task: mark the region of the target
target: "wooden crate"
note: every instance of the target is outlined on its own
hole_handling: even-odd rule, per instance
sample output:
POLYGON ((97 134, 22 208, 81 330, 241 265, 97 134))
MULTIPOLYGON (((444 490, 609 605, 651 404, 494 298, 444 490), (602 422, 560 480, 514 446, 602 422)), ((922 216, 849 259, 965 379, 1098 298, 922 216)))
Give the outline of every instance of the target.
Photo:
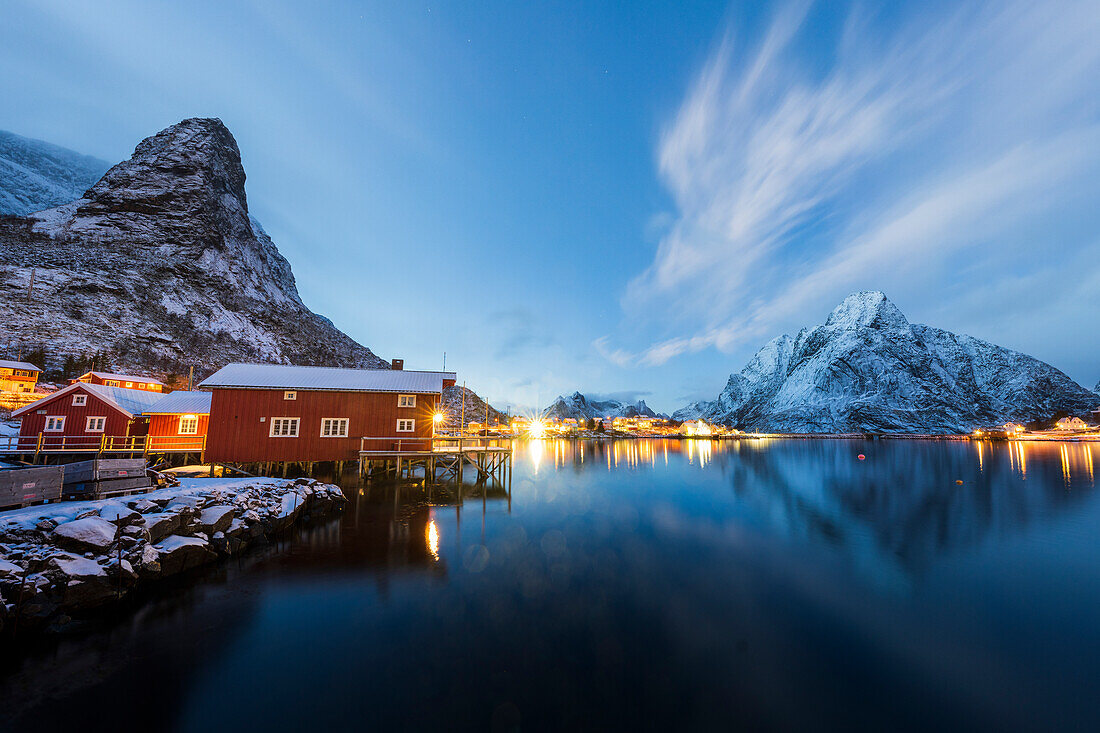
POLYGON ((146 465, 144 459, 97 459, 72 463, 65 465, 65 484, 76 484, 121 478, 145 477, 146 465))
POLYGON ((64 492, 66 497, 75 497, 79 496, 97 498, 126 493, 138 492, 155 488, 152 480, 144 476, 127 478, 113 479, 102 481, 90 481, 74 483, 68 483, 64 485, 64 492))
POLYGON ((62 494, 63 466, 40 466, 35 467, 0 471, 0 507, 19 506, 40 501, 60 499, 62 494))

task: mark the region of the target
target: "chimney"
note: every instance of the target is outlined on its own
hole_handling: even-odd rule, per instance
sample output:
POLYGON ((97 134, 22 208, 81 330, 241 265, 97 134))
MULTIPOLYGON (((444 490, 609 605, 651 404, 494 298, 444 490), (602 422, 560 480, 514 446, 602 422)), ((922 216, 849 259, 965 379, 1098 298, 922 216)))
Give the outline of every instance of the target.
POLYGON ((403 370, 403 359, 393 359, 391 362, 391 370, 403 370))

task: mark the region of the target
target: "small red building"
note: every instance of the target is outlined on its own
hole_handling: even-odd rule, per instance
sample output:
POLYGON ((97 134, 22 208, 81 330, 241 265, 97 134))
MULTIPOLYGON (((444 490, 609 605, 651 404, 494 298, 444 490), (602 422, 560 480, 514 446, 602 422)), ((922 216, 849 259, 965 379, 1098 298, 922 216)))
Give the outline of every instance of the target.
POLYGON ((99 385, 156 392, 165 392, 167 387, 161 382, 153 378, 143 376, 111 373, 96 371, 90 371, 73 380, 72 383, 80 382, 99 385))
POLYGON ((145 410, 143 414, 149 418, 149 451, 154 452, 162 451, 171 452, 191 451, 200 452, 204 449, 208 428, 212 394, 208 392, 179 390, 160 397, 152 406, 145 410))
POLYGON ((264 462, 316 462, 358 460, 360 448, 379 450, 425 450, 430 448, 435 416, 445 387, 455 385, 455 373, 400 370, 365 370, 317 367, 243 364, 229 364, 199 385, 213 391, 206 449, 206 461, 237 463, 264 462))
POLYGON ((11 416, 21 418, 20 447, 33 444, 41 434, 44 448, 61 447, 63 439, 66 446, 94 448, 102 437, 139 436, 147 434, 148 420, 142 413, 164 396, 160 393, 78 382, 14 411, 11 416))

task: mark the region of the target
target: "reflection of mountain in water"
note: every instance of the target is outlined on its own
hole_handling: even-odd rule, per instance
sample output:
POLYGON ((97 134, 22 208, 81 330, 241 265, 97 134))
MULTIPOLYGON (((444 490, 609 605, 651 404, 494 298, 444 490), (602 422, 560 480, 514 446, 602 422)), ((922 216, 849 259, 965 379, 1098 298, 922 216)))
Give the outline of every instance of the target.
POLYGON ((897 565, 908 574, 924 572, 939 556, 963 547, 978 545, 991 535, 1008 536, 1043 518, 1054 516, 1089 494, 1094 485, 1091 448, 1086 444, 1069 445, 1010 443, 884 441, 849 443, 809 441, 774 441, 769 444, 743 442, 735 458, 727 454, 716 460, 729 475, 735 494, 771 526, 781 528, 785 533, 851 551, 861 563, 897 565), (866 462, 856 459, 860 451, 867 454, 866 462))

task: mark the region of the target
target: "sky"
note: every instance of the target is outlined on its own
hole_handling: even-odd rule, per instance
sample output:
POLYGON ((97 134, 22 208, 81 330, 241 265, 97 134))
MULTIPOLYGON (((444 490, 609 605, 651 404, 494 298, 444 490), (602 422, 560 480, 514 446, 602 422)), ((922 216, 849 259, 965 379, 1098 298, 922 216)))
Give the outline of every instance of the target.
POLYGON ((1032 354, 1091 388, 1100 375, 1100 5, 1092 0, 880 3, 806 2, 581 3, 453 2, 68 2, 5 0, 0 35, 0 128, 115 162, 127 158, 140 140, 185 117, 219 116, 237 138, 246 172, 249 207, 292 265, 303 301, 383 358, 401 357, 413 369, 447 368, 495 404, 535 408, 571 391, 646 403, 668 413, 695 399, 712 399, 762 344, 821 322, 850 291, 882 289, 910 320, 960 332, 1032 354))

